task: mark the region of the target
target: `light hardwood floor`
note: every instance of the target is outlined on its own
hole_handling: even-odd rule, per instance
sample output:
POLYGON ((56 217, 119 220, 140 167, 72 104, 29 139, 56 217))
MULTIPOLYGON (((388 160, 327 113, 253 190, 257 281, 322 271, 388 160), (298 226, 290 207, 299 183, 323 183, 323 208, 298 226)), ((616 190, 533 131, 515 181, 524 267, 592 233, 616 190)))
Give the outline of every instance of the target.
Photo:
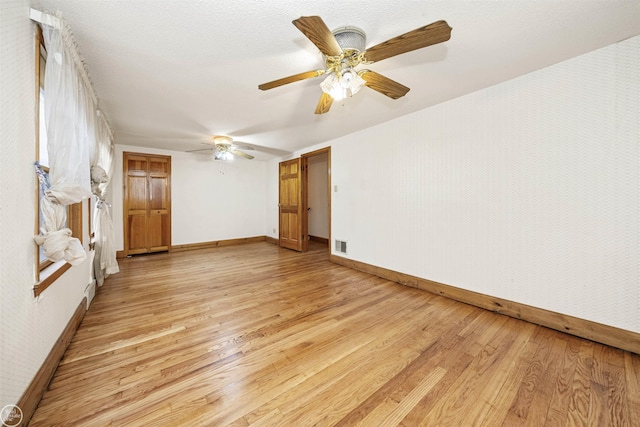
POLYGON ((107 279, 87 313, 30 423, 30 427, 66 425, 91 426, 395 426, 545 425, 640 426, 640 356, 595 343, 440 297, 331 263, 326 249, 316 244, 308 254, 300 254, 263 242, 212 249, 134 257, 120 261, 121 272, 107 279))

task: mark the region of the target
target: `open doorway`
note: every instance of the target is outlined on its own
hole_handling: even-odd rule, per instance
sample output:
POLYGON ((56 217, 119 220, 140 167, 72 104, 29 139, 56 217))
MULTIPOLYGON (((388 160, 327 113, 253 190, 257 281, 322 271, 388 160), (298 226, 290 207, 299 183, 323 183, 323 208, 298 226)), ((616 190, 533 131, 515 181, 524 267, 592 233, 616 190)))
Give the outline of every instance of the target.
POLYGON ((307 234, 306 238, 309 243, 313 245, 322 245, 328 249, 331 235, 331 196, 330 187, 331 183, 330 174, 330 147, 301 155, 304 171, 303 186, 305 186, 302 193, 304 198, 303 205, 303 222, 306 226, 302 225, 307 234))

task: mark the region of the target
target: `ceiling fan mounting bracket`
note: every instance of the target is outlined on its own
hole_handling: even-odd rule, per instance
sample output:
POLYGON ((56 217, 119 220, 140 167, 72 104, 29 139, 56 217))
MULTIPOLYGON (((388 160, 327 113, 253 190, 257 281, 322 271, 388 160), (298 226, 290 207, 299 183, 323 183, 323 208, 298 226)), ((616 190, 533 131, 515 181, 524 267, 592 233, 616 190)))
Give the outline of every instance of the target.
POLYGON ((364 52, 366 48, 366 33, 360 28, 352 26, 345 26, 335 29, 332 33, 343 51, 350 50, 355 50, 359 52, 364 52))
POLYGON ((364 57, 365 46, 366 42, 366 34, 362 29, 351 26, 344 26, 336 29, 332 33, 342 50, 341 55, 331 56, 324 55, 326 71, 329 72, 339 73, 344 69, 353 68, 363 63, 367 63, 364 57))
POLYGON ((230 137, 222 135, 216 135, 211 137, 212 142, 216 145, 225 145, 230 146, 232 143, 233 139, 230 137))

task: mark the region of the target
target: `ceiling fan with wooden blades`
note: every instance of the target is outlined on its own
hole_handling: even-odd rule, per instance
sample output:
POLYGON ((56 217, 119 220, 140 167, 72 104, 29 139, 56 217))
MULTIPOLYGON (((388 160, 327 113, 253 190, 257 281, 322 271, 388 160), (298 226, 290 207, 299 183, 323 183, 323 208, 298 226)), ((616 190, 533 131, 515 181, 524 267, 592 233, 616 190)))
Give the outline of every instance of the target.
POLYGON ((236 156, 251 160, 255 157, 240 150, 253 150, 253 148, 249 146, 241 146, 234 144, 233 140, 230 136, 216 135, 212 137, 211 136, 210 141, 202 142, 209 147, 193 150, 189 150, 186 152, 212 152, 216 160, 229 160, 236 156))
POLYGON ((342 27, 332 32, 319 16, 303 16, 291 22, 324 54, 325 68, 296 74, 259 85, 258 89, 267 90, 287 84, 324 75, 328 75, 321 84, 322 93, 315 110, 315 114, 323 114, 329 111, 334 100, 341 100, 355 94, 362 86, 366 86, 396 100, 404 95, 411 89, 393 80, 369 69, 355 70, 358 66, 371 64, 377 61, 450 40, 452 28, 443 20, 437 21, 378 44, 365 50, 366 35, 361 29, 354 27, 342 27))

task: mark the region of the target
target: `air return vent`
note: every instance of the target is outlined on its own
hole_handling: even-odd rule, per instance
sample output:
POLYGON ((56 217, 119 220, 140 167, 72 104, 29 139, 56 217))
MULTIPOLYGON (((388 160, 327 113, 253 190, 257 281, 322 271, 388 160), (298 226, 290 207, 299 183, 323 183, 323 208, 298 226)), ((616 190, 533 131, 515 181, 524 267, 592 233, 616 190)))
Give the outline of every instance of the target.
POLYGON ((345 254, 347 254, 347 242, 345 241, 337 240, 336 238, 335 243, 335 252, 345 254))

